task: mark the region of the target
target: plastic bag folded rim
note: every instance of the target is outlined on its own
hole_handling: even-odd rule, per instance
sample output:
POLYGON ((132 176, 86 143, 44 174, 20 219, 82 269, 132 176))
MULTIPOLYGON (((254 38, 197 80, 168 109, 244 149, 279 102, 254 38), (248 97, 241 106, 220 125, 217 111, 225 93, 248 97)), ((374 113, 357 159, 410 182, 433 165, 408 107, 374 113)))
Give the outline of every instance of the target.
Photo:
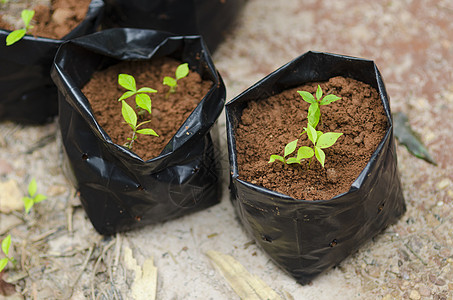
POLYGON ((374 61, 362 58, 325 52, 311 51, 307 52, 285 64, 269 74, 228 102, 225 106, 226 121, 228 142, 228 150, 230 154, 230 164, 232 168, 231 180, 253 190, 275 198, 274 201, 292 201, 292 203, 317 203, 322 204, 327 202, 334 203, 337 201, 341 201, 346 194, 354 193, 360 190, 365 181, 365 176, 368 171, 376 161, 384 146, 392 137, 393 125, 388 97, 381 75, 374 61), (388 124, 386 132, 384 136, 373 153, 365 167, 351 185, 350 189, 346 192, 341 193, 330 199, 309 200, 297 199, 285 194, 239 179, 239 171, 237 162, 236 147, 235 128, 231 127, 234 125, 232 114, 230 111, 232 106, 243 97, 251 91, 270 79, 274 77, 273 81, 277 81, 285 74, 281 74, 285 69, 294 64, 307 55, 325 55, 353 61, 360 61, 372 63, 374 69, 376 82, 377 82, 379 96, 384 109, 388 124))
MULTIPOLYGON (((148 29, 122 28, 112 28, 97 32, 90 35, 63 42, 59 48, 55 56, 51 74, 57 85, 61 84, 68 88, 75 85, 70 76, 64 70, 59 61, 61 52, 72 45, 86 49, 99 55, 111 57, 120 60, 129 60, 133 58, 136 60, 148 60, 152 59, 159 49, 171 40, 179 40, 183 39, 199 41, 201 46, 200 61, 205 60, 207 68, 210 72, 212 84, 209 90, 203 97, 195 108, 176 132, 171 140, 183 130, 187 121, 203 107, 204 102, 217 90, 222 94, 223 103, 226 97, 226 92, 224 84, 220 74, 216 69, 205 44, 202 37, 198 35, 182 36, 177 35, 167 32, 148 29), (158 34, 162 36, 162 40, 149 55, 143 56, 132 55, 132 58, 127 52, 123 52, 121 56, 111 55, 100 51, 95 47, 85 42, 86 38, 93 37, 115 31, 119 32, 130 33, 142 32, 144 34, 158 34)), ((144 160, 134 152, 113 142, 109 136, 96 120, 90 108, 88 100, 80 89, 71 89, 72 95, 65 95, 70 97, 73 101, 69 104, 74 107, 86 121, 95 134, 111 147, 109 148, 127 155, 141 163, 148 164, 155 163, 166 158, 195 139, 197 135, 184 136, 184 142, 171 150, 148 160, 144 160)), ((216 120, 223 110, 223 104, 212 117, 212 122, 203 122, 207 126, 199 127, 197 131, 198 135, 203 135, 207 133, 214 124, 216 120)))

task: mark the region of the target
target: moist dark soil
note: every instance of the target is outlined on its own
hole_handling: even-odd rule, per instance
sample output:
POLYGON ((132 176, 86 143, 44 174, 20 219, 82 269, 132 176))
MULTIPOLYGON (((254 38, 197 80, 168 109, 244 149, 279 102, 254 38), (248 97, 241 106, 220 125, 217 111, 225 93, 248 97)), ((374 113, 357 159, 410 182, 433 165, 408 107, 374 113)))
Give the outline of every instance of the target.
MULTIPOLYGON (((30 30, 30 34, 36 36, 55 39, 61 39, 70 32, 82 22, 88 10, 91 0, 52 0, 50 8, 46 6, 40 5, 33 7, 35 14, 32 21, 33 28, 30 30)), ((0 28, 11 30, 21 29, 19 28, 15 28, 11 25, 1 20, 1 14, 0 17, 0 28)))
POLYGON ((236 132, 236 146, 238 158, 239 178, 252 183, 290 196, 297 199, 310 200, 328 200, 339 194, 347 191, 366 165, 384 136, 388 125, 383 107, 377 91, 369 85, 349 78, 334 77, 327 82, 311 83, 291 89, 262 100, 250 102, 244 110, 236 132), (326 157, 324 169, 317 160, 313 159, 308 170, 309 159, 299 164, 285 165, 279 161, 268 163, 271 154, 283 155, 284 148, 287 143, 299 138, 298 146, 312 146, 306 135, 299 137, 307 123, 306 118, 309 104, 303 101, 297 91, 303 90, 314 94, 319 83, 325 95, 334 94, 343 99, 321 107, 322 120, 316 129, 324 132, 339 132, 344 133, 332 147, 324 149, 326 157))
MULTIPOLYGON (((159 92, 150 95, 152 102, 152 115, 146 114, 144 118, 140 117, 138 123, 148 120, 152 121, 139 128, 153 128, 160 137, 139 135, 131 150, 145 160, 158 156, 166 145, 210 89, 212 82, 202 80, 199 74, 191 71, 188 76, 179 80, 176 92, 166 97, 169 87, 162 84, 164 76, 175 77, 175 70, 181 62, 168 58, 151 61, 129 61, 120 63, 100 72, 96 72, 91 79, 84 87, 82 91, 89 100, 96 119, 115 143, 123 146, 132 135, 131 127, 125 123, 121 113, 121 103, 117 101, 126 90, 118 85, 118 74, 123 73, 134 76, 138 89, 146 86, 154 89, 159 92)), ((135 98, 131 97, 127 101, 130 106, 135 108, 135 98)))

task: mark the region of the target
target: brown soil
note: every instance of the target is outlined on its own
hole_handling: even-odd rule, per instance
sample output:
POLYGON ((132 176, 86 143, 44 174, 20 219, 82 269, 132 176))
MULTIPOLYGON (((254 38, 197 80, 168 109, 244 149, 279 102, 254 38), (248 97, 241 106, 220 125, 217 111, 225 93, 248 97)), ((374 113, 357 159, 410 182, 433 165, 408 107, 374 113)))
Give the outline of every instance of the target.
MULTIPOLYGON (((96 119, 116 144, 123 145, 132 134, 131 128, 125 123, 121 113, 121 103, 116 100, 127 90, 118 85, 118 74, 125 73, 134 76, 136 80, 137 88, 146 86, 155 89, 159 92, 151 95, 152 102, 152 109, 151 122, 140 128, 153 128, 160 137, 140 135, 133 145, 133 151, 145 160, 158 156, 183 123, 210 89, 211 82, 202 80, 199 74, 191 71, 188 76, 178 81, 178 87, 175 93, 166 98, 168 87, 162 84, 164 76, 174 77, 175 70, 181 62, 168 58, 158 60, 143 62, 123 62, 100 72, 96 72, 91 79, 85 86, 82 91, 89 100, 96 119)), ((131 106, 135 108, 135 97, 126 100, 131 106)), ((145 118, 137 122, 148 120, 149 113, 145 118)))
MULTIPOLYGON (((41 5, 34 7, 35 13, 32 22, 33 27, 30 31, 31 35, 48 38, 57 39, 61 39, 75 28, 79 24, 82 22, 88 10, 91 0, 53 0, 51 8, 41 5)), ((20 28, 13 28, 13 26, 1 20, 1 15, 0 18, 0 27, 9 30, 14 30, 20 28)))
MULTIPOLYGON (((341 193, 348 191, 351 185, 361 172, 384 135, 387 127, 386 117, 377 91, 368 85, 348 78, 336 77, 326 82, 319 83, 325 95, 334 94, 343 98, 326 106, 321 106, 322 122, 316 129, 325 132, 339 132, 344 133, 331 148, 324 149, 326 160, 324 169, 315 159, 311 163, 310 169, 306 169, 309 161, 305 161, 300 164, 285 165, 280 162, 268 163, 270 155, 274 154, 283 155, 284 148, 287 143, 297 138, 307 123, 306 118, 308 104, 302 100, 297 91, 304 90, 314 94, 318 83, 312 83, 301 86, 263 100, 250 102, 243 112, 242 118, 237 130, 236 144, 239 170, 239 178, 260 186, 286 194, 296 199, 313 200, 327 200, 341 193)), ((299 140, 298 146, 312 146, 305 133, 299 140)))

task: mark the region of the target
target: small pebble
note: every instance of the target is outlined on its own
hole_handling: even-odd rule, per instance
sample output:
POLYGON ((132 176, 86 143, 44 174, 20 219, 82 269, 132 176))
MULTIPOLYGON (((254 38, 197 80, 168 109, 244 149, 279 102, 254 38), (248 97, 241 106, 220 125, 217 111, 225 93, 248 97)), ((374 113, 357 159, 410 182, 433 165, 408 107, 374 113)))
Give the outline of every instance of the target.
POLYGON ((414 290, 413 289, 410 293, 410 294, 409 298, 413 300, 417 300, 421 299, 421 297, 418 291, 414 290))
POLYGON ((6 160, 0 159, 0 176, 9 174, 10 173, 14 170, 12 165, 7 162, 6 160))
POLYGON ((338 175, 335 169, 333 168, 328 168, 326 174, 327 172, 327 180, 332 183, 336 183, 338 180, 338 175))
POLYGON ((69 19, 75 17, 75 13, 70 9, 61 8, 57 8, 53 14, 52 17, 53 21, 57 23, 58 24, 63 24, 69 19))
POLYGON ((51 186, 47 189, 46 195, 51 197, 56 196, 63 194, 67 191, 67 188, 63 186, 55 185, 51 186))
POLYGON ((427 297, 431 295, 431 291, 428 287, 424 286, 422 286, 419 288, 419 292, 421 296, 427 297))
POLYGON ((435 185, 438 190, 442 190, 446 188, 452 184, 452 182, 449 178, 445 178, 443 179, 435 185))

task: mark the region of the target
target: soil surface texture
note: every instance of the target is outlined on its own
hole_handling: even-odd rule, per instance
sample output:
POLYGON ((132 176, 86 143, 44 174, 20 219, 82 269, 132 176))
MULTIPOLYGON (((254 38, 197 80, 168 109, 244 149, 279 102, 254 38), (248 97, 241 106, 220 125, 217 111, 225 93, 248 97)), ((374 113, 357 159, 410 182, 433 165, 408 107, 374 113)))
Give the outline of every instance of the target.
MULTIPOLYGON (((126 124, 121 113, 122 102, 117 101, 126 90, 118 84, 118 75, 122 73, 134 76, 137 88, 149 87, 159 92, 149 94, 152 102, 152 113, 150 118, 148 113, 138 119, 138 123, 150 120, 152 121, 143 125, 139 129, 148 128, 155 130, 159 137, 139 134, 137 140, 133 143, 132 151, 145 160, 158 156, 170 140, 209 90, 212 83, 208 81, 203 81, 198 73, 190 71, 188 76, 178 80, 178 85, 175 93, 166 94, 170 88, 162 83, 165 76, 175 77, 175 70, 181 62, 168 58, 158 60, 142 62, 138 61, 125 62, 112 66, 105 70, 94 73, 93 77, 84 87, 82 91, 90 102, 96 119, 115 143, 123 146, 132 135, 132 128, 126 124)), ((126 99, 129 105, 135 108, 135 96, 126 99)))
MULTIPOLYGON (((334 145, 324 150, 326 157, 324 169, 316 159, 304 161, 300 164, 284 164, 280 162, 268 163, 271 154, 283 155, 285 144, 299 138, 297 149, 302 146, 313 146, 306 134, 299 136, 307 125, 307 113, 309 105, 296 91, 307 91, 315 95, 318 83, 312 83, 288 90, 263 100, 250 102, 248 106, 243 112, 240 124, 237 129, 237 138, 236 143, 240 178, 247 181, 290 196, 297 199, 310 200, 327 200, 348 190, 365 166, 383 138, 388 125, 382 103, 376 90, 367 84, 349 78, 335 77, 326 82, 319 83, 324 95, 333 94, 342 98, 328 105, 321 106, 321 120, 316 129, 324 133, 329 132, 343 133, 334 145)), ((295 156, 295 152, 286 158, 295 156)))

